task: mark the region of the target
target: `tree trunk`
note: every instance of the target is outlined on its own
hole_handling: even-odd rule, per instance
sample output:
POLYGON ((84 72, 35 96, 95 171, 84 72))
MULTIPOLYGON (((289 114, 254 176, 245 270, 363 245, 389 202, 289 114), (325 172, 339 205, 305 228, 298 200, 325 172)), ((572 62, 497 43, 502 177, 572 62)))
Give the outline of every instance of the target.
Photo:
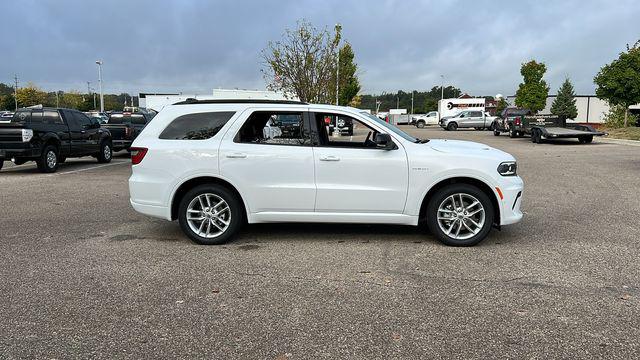
POLYGON ((625 110, 624 123, 624 127, 627 127, 628 125, 628 106, 625 105, 625 110))

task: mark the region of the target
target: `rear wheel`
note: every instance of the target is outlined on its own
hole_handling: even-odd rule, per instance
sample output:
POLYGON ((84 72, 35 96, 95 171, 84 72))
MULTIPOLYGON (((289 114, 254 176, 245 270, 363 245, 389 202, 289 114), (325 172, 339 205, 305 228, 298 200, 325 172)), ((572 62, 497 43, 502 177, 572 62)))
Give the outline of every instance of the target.
POLYGON ((39 171, 45 173, 52 173, 56 171, 59 163, 58 158, 58 151, 56 147, 52 145, 47 145, 44 149, 40 157, 36 160, 37 166, 39 171))
POLYGON ((487 195, 475 186, 467 184, 453 184, 440 189, 431 199, 427 208, 426 218, 428 226, 432 233, 443 243, 450 246, 473 246, 485 239, 493 224, 494 212, 493 204, 487 195))
POLYGON ((509 137, 512 138, 517 138, 518 136, 518 132, 516 131, 512 128, 510 128, 509 131, 509 137))
POLYGON ((592 142, 593 140, 593 136, 591 135, 589 136, 582 136, 578 138, 579 142, 582 144, 587 144, 592 142))
POLYGON ((97 155, 97 159, 99 163, 109 163, 112 159, 112 152, 111 143, 108 141, 103 141, 100 145, 99 152, 97 155))
POLYGON ((500 131, 496 129, 494 129, 493 132, 494 136, 498 136, 500 135, 500 131))
POLYGON ((417 122, 416 125, 417 128, 421 128, 421 129, 425 127, 425 125, 426 125, 424 121, 421 120, 417 122))
POLYGON ((452 122, 447 125, 447 130, 454 131, 456 131, 458 127, 457 123, 453 122, 452 122))
POLYGON ((238 231, 243 221, 244 216, 240 200, 234 193, 225 187, 213 185, 201 185, 189 191, 182 199, 179 206, 178 220, 183 231, 190 239, 199 244, 208 245, 216 245, 228 242, 238 231))

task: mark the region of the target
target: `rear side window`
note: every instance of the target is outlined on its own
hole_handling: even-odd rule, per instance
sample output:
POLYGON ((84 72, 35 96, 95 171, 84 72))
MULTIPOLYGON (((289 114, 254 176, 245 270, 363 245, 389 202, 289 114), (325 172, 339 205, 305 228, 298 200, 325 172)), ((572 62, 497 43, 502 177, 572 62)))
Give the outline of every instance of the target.
POLYGON ((43 123, 50 124, 64 124, 57 111, 49 110, 44 110, 43 113, 43 117, 42 119, 43 123))
POLYGON ((209 112, 205 113, 198 113, 183 115, 176 118, 163 130, 159 137, 160 139, 175 140, 203 140, 211 138, 217 134, 220 130, 233 116, 236 112, 209 112))

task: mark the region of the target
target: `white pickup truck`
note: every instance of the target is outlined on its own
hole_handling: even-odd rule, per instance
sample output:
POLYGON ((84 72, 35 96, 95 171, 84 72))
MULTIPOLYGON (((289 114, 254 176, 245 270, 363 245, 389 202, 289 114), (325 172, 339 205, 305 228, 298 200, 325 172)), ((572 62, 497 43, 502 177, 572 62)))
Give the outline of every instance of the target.
POLYGON ((460 128, 474 128, 477 130, 488 130, 492 129, 493 123, 498 118, 480 110, 465 110, 453 116, 444 117, 439 121, 440 126, 446 130, 454 131, 460 128))

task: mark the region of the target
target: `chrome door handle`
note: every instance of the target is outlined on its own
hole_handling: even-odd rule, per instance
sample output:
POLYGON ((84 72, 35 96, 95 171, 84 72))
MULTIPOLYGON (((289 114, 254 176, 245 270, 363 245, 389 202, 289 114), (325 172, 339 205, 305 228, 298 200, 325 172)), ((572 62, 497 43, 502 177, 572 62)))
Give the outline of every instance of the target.
POLYGON ((233 153, 225 155, 227 156, 225 157, 229 158, 246 158, 247 156, 246 154, 242 153, 233 153))
POLYGON ((335 156, 322 156, 318 159, 321 161, 340 161, 340 158, 335 156))

